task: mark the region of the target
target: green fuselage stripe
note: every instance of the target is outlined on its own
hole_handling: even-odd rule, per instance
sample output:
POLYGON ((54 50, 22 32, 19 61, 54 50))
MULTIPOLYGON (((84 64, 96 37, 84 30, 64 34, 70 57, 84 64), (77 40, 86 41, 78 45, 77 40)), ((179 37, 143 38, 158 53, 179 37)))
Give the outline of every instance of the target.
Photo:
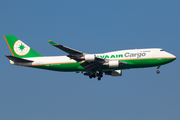
MULTIPOLYGON (((121 69, 140 68, 151 67, 152 67, 166 64, 173 61, 175 59, 173 58, 150 58, 148 59, 133 59, 119 60, 122 62, 126 62, 127 64, 128 65, 124 65, 117 68, 110 68, 107 66, 103 66, 102 69, 103 70, 121 69)), ((43 69, 58 71, 67 71, 65 72, 70 71, 68 72, 77 71, 86 71, 80 64, 83 62, 74 62, 72 63, 55 63, 38 65, 28 66, 31 67, 43 69)))

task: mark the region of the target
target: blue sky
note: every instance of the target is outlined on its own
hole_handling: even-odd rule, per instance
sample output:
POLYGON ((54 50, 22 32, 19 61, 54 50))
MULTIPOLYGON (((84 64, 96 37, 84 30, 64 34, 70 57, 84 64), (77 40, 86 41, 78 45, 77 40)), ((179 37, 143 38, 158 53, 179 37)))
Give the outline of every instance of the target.
POLYGON ((179 73, 180 69, 179 54, 180 49, 179 44, 180 34, 180 1, 176 0, 171 1, 167 0, 153 0, 149 1, 145 0, 111 0, 80 0, 76 1, 70 0, 63 1, 59 0, 47 1, 33 0, 29 1, 19 0, 14 1, 10 0, 3 0, 1 2, 0 12, 1 16, 0 23, 0 34, 1 38, 0 51, 1 66, 0 79, 0 119, 5 120, 37 120, 41 119, 46 120, 63 120, 98 120, 102 119, 107 120, 112 119, 117 120, 121 119, 126 120, 157 120, 161 119, 166 120, 180 120, 180 80, 179 73), (63 55, 67 54, 50 45, 46 40, 52 40, 57 43, 88 53, 99 53, 117 50, 140 48, 162 48, 168 52, 176 55, 177 59, 171 63, 160 67, 161 74, 157 75, 155 67, 151 68, 123 70, 123 77, 118 77, 104 76, 101 81, 94 79, 91 80, 87 77, 80 74, 49 71, 10 65, 8 59, 4 56, 11 54, 9 49, 2 35, 8 35, 13 34, 39 53, 46 56, 63 55))

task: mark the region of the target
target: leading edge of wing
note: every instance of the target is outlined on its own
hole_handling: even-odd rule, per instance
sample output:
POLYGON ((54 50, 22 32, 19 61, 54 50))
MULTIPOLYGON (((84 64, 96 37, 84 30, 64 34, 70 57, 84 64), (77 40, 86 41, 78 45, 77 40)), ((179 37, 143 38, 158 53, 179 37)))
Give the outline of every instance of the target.
POLYGON ((71 48, 58 44, 57 44, 54 42, 50 40, 48 40, 49 43, 54 46, 62 50, 67 53, 72 55, 73 54, 83 54, 83 52, 75 50, 71 48))

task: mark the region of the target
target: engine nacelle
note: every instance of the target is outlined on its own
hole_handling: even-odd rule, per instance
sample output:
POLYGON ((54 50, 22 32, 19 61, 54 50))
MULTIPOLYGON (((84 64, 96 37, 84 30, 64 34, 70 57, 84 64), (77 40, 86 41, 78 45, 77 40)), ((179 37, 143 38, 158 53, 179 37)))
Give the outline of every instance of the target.
POLYGON ((106 75, 117 76, 122 76, 122 70, 114 70, 112 71, 106 71, 105 73, 106 75))
POLYGON ((109 68, 114 68, 119 67, 120 63, 119 61, 109 61, 109 68))
POLYGON ((85 55, 85 61, 87 61, 91 62, 95 61, 96 56, 93 54, 94 55, 90 54, 92 55, 85 55))
POLYGON ((115 71, 111 71, 111 75, 114 76, 122 76, 122 70, 113 70, 115 71))

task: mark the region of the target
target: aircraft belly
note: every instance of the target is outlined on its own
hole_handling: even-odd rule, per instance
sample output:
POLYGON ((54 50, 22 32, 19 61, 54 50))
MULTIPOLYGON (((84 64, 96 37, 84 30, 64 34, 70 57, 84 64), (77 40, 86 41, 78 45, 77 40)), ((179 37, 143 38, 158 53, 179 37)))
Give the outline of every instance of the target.
POLYGON ((84 71, 85 69, 79 65, 81 64, 79 63, 64 63, 60 64, 49 64, 45 65, 31 66, 32 67, 43 69, 51 70, 56 71, 68 71, 66 72, 70 71, 68 72, 75 71, 84 71))
POLYGON ((150 67, 152 67, 166 64, 173 61, 175 59, 169 58, 152 58, 148 59, 139 59, 125 60, 121 60, 121 62, 126 62, 127 64, 128 65, 120 66, 121 70, 122 69, 137 68, 150 67))

